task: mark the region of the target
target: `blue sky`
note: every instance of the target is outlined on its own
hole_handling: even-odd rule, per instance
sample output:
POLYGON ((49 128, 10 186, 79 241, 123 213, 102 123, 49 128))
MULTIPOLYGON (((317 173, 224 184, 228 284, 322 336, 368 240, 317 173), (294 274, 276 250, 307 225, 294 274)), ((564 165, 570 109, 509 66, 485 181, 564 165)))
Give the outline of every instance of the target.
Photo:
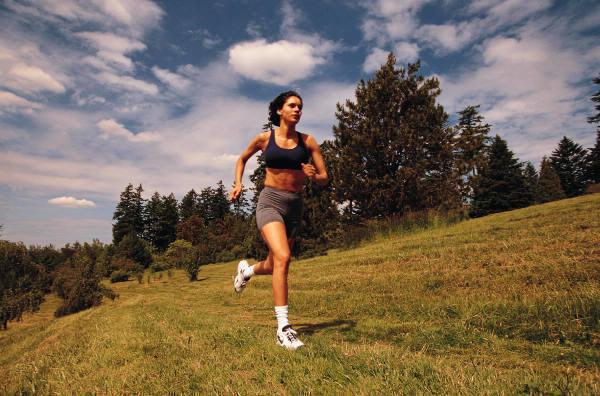
MULTIPOLYGON (((297 89, 306 103, 299 128, 321 140, 331 138, 336 103, 352 98, 357 81, 369 78, 392 50, 402 65, 420 58, 424 75, 439 77, 443 93, 439 100, 451 116, 469 104, 480 104, 482 114, 520 159, 536 164, 553 150, 564 134, 586 147, 594 145, 595 128, 585 121, 593 112, 591 79, 600 73, 600 5, 597 1, 517 0, 408 0, 238 1, 60 0, 4 0, 0 5, 0 219, 2 238, 32 244, 63 244, 76 241, 111 240, 112 215, 120 193, 128 183, 142 184, 147 198, 155 191, 180 197, 192 188, 199 190, 220 180, 230 186, 237 156, 266 120, 268 102, 282 90, 297 89)), ((244 175, 249 175, 256 163, 251 160, 244 175)))

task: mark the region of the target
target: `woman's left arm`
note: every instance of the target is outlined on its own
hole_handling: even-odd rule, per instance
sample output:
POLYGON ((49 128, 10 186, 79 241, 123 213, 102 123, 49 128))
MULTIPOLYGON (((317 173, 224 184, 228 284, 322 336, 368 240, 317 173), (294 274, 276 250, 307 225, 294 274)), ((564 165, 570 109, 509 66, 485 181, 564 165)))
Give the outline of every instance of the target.
POLYGON ((314 181, 320 185, 326 185, 328 182, 328 175, 320 148, 316 140, 312 136, 308 135, 306 142, 306 146, 310 153, 314 164, 314 166, 309 164, 302 164, 303 170, 307 177, 314 181))

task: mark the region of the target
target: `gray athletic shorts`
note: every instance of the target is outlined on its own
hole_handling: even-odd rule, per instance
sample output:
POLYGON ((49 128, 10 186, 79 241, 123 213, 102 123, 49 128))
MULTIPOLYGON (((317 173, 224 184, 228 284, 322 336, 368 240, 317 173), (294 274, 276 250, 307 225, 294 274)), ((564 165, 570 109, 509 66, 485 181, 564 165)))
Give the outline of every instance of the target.
POLYGON ((287 237, 291 238, 297 235, 301 222, 303 206, 302 197, 302 192, 293 192, 276 189, 271 187, 265 186, 259 196, 256 212, 256 220, 259 230, 268 223, 276 221, 285 224, 287 237))

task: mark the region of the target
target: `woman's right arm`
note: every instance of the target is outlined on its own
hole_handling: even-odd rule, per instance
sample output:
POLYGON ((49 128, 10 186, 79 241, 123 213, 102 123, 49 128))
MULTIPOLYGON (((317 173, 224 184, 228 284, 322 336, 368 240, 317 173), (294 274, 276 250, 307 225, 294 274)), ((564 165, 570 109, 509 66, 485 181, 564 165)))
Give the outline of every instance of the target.
POLYGON ((256 136, 242 153, 238 159, 236 163, 234 188, 230 193, 229 198, 231 202, 235 201, 239 196, 241 192, 242 188, 242 178, 245 166, 248 159, 258 151, 262 149, 263 144, 265 136, 265 133, 261 133, 256 136))

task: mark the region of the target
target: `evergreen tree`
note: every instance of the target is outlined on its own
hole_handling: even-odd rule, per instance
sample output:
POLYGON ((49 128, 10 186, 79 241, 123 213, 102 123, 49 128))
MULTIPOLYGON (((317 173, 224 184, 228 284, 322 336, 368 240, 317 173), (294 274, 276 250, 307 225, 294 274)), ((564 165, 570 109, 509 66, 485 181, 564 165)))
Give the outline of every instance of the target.
POLYGON ((141 238, 143 236, 144 228, 144 213, 145 201, 142 196, 143 189, 141 183, 135 190, 133 197, 133 206, 134 210, 133 217, 134 229, 137 236, 141 238))
POLYGON ((232 214, 236 217, 242 219, 246 219, 249 215, 251 205, 247 197, 248 189, 243 186, 237 199, 232 206, 232 214))
POLYGON ((227 196, 227 191, 222 181, 221 180, 217 183, 217 187, 213 190, 210 201, 209 207, 211 212, 214 219, 223 219, 230 211, 230 203, 227 196))
POLYGON ((492 126, 483 122, 483 117, 479 113, 479 105, 475 106, 468 106, 463 110, 459 112, 459 119, 456 127, 456 136, 454 146, 456 161, 456 167, 461 180, 461 192, 464 201, 469 202, 473 197, 473 193, 474 187, 477 183, 477 178, 486 162, 486 150, 489 145, 490 139, 488 135, 492 126))
POLYGON ((116 221, 112 226, 113 238, 113 244, 117 245, 125 235, 135 231, 133 217, 134 209, 133 211, 134 199, 133 185, 130 183, 120 195, 120 199, 112 219, 116 221))
POLYGON ((536 190, 538 182, 538 175, 536 170, 533 164, 528 161, 525 166, 523 173, 526 188, 529 199, 529 204, 533 204, 535 201, 536 190))
POLYGON ((179 221, 179 217, 178 204, 176 199, 172 193, 168 196, 162 196, 157 192, 155 192, 145 207, 145 229, 144 238, 160 251, 164 251, 168 246, 172 242, 176 239, 176 228, 179 221))
POLYGON ((160 221, 162 214, 162 200, 158 191, 155 191, 146 204, 144 211, 144 221, 145 225, 144 232, 144 239, 149 242, 153 246, 157 246, 161 231, 160 228, 160 221))
POLYGON ((550 161, 544 156, 541 163, 540 173, 535 192, 535 203, 543 203, 557 200, 565 198, 566 196, 561 186, 559 177, 550 161))
MULTIPOLYGON (((591 123, 600 123, 600 90, 599 90, 592 96, 591 100, 596 103, 595 108, 597 112, 595 115, 588 118, 588 122, 591 123)), ((594 84, 600 85, 600 72, 598 76, 593 81, 594 84)), ((600 127, 599 130, 600 132, 600 127)))
POLYGON ((164 251, 169 245, 171 243, 176 240, 176 235, 177 225, 179 221, 178 214, 178 203, 173 193, 168 196, 163 196, 161 202, 160 230, 160 234, 156 242, 156 246, 160 251, 164 251))
POLYGON ((251 189, 253 193, 251 213, 255 212, 258 199, 260 193, 264 187, 264 182, 266 175, 266 164, 263 153, 257 159, 257 167, 249 177, 250 181, 253 183, 253 187, 251 189))
POLYGON ((198 203, 197 205, 200 213, 206 225, 214 219, 213 214, 211 211, 211 203, 213 195, 213 190, 210 186, 201 190, 201 191, 198 197, 198 203))
POLYGON ((333 144, 337 153, 330 167, 337 200, 343 204, 346 221, 353 221, 359 218, 380 217, 402 212, 407 209, 415 210, 439 206, 446 202, 453 182, 452 165, 452 150, 453 132, 447 125, 448 116, 436 100, 440 93, 439 82, 436 78, 426 79, 419 74, 420 63, 410 64, 405 68, 397 69, 395 57, 390 53, 387 63, 367 82, 361 80, 355 92, 356 102, 347 100, 345 105, 338 104, 336 114, 338 124, 333 128, 334 136, 333 144))
POLYGON ((592 183, 600 183, 600 129, 598 129, 597 134, 595 147, 589 149, 588 154, 587 161, 588 165, 587 170, 587 179, 592 183))
POLYGON ((567 197, 572 197, 583 194, 586 185, 587 167, 587 152, 580 145, 575 143, 564 135, 557 148, 552 153, 550 160, 561 181, 561 185, 567 197))
POLYGON ((199 214, 198 199, 198 195, 193 188, 183 197, 179 206, 179 217, 182 222, 194 214, 199 214))
POLYGON ((121 194, 119 202, 113 216, 114 223, 113 226, 113 244, 117 245, 124 236, 132 232, 139 236, 143 235, 144 227, 144 220, 143 216, 144 202, 140 193, 143 191, 141 184, 134 190, 133 185, 130 183, 121 194))
POLYGON ((507 143, 497 135, 489 148, 488 162, 482 170, 480 178, 474 192, 474 197, 471 205, 470 216, 474 217, 478 217, 493 213, 519 208, 527 206, 530 200, 528 194, 520 163, 514 158, 514 154, 508 149, 507 143))

